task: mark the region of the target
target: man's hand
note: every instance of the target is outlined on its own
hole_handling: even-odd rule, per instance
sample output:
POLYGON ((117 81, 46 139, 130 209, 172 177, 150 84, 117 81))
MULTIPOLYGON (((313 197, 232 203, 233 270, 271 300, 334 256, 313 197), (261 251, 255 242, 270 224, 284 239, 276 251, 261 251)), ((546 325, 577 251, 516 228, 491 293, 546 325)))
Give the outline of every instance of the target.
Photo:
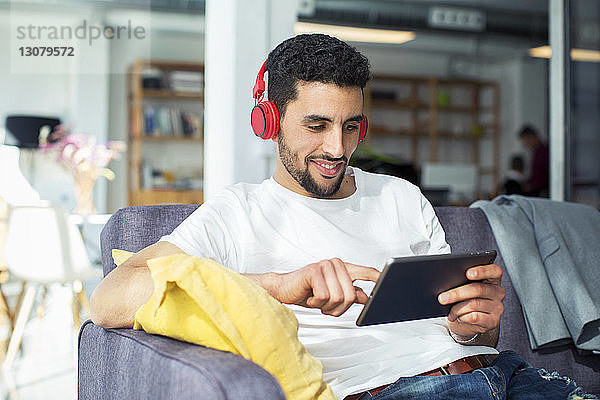
POLYGON ((505 291, 501 285, 502 269, 496 264, 471 267, 467 272, 467 278, 473 282, 440 294, 438 299, 441 304, 449 304, 456 303, 452 307, 448 316, 449 328, 456 335, 467 337, 472 337, 475 333, 482 334, 497 329, 504 309, 502 302, 505 296, 505 291))
POLYGON ((380 273, 377 269, 343 262, 339 257, 310 264, 298 270, 282 274, 254 275, 245 275, 249 278, 266 289, 272 296, 282 303, 299 305, 310 308, 319 308, 324 315, 340 316, 354 303, 364 304, 368 297, 362 289, 354 286, 353 281, 358 280, 377 281, 380 273))

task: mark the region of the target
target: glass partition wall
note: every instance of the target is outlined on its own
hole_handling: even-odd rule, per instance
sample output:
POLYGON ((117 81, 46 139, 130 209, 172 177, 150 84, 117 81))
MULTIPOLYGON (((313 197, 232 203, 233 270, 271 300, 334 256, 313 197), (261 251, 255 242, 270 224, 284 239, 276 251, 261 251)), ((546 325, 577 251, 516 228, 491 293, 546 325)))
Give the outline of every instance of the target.
POLYGON ((567 200, 591 205, 600 209, 600 47, 600 3, 596 0, 572 0, 567 4, 569 11, 569 20, 567 24, 570 51, 569 70, 569 83, 566 90, 570 89, 568 111, 569 134, 567 138, 567 200))

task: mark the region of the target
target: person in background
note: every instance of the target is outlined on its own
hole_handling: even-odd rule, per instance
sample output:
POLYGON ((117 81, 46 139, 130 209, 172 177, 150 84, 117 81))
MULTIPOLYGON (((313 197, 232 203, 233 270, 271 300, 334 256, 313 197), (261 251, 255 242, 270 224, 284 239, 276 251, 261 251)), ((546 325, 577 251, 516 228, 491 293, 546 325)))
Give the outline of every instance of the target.
POLYGON ((519 137, 521 141, 526 147, 532 151, 532 155, 529 178, 527 180, 527 194, 531 196, 542 197, 548 197, 549 189, 549 149, 546 143, 542 141, 539 134, 535 128, 529 125, 525 125, 519 132, 519 137))
POLYGON ((502 193, 508 195, 512 195, 514 194, 521 195, 525 194, 524 185, 525 181, 524 170, 524 160, 522 156, 518 155, 513 155, 511 158, 511 168, 505 173, 503 182, 502 187, 502 193))

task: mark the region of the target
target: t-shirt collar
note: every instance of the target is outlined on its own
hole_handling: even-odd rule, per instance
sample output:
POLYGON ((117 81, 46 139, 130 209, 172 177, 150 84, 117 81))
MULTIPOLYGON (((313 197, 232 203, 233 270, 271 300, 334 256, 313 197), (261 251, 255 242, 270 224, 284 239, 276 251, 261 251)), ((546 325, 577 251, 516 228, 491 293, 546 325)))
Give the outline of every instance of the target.
POLYGON ((362 172, 359 168, 348 166, 346 169, 345 174, 354 177, 355 189, 354 193, 347 197, 339 199, 317 198, 306 196, 295 192, 281 185, 272 177, 268 180, 270 188, 277 194, 285 197, 289 199, 294 199, 315 204, 334 204, 338 205, 343 203, 350 202, 359 196, 360 186, 360 173, 362 172))

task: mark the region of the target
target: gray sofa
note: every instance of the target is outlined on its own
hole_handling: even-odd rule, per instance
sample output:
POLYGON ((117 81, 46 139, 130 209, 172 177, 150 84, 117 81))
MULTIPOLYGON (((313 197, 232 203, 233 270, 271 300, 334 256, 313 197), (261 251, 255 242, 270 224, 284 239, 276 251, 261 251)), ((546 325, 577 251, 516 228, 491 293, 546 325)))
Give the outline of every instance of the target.
MULTIPOLYGON (((130 329, 104 329, 88 321, 80 329, 78 387, 79 399, 204 399, 285 399, 284 395, 277 381, 261 367, 239 356, 130 329)), ((534 352, 530 350, 520 305, 508 276, 504 274, 503 283, 507 293, 498 349, 514 349, 531 364, 570 376, 589 393, 600 394, 600 355, 581 355, 570 345, 534 352)), ((104 228, 101 238, 103 269, 105 275, 115 267, 111 257, 111 249, 116 248, 132 251, 137 251, 156 241, 175 227, 198 206, 166 206, 127 207, 115 213, 104 228)), ((435 209, 454 252, 494 249, 498 248, 485 216, 480 209, 457 207, 442 207, 435 209)), ((501 254, 496 262, 503 267, 501 254)))

